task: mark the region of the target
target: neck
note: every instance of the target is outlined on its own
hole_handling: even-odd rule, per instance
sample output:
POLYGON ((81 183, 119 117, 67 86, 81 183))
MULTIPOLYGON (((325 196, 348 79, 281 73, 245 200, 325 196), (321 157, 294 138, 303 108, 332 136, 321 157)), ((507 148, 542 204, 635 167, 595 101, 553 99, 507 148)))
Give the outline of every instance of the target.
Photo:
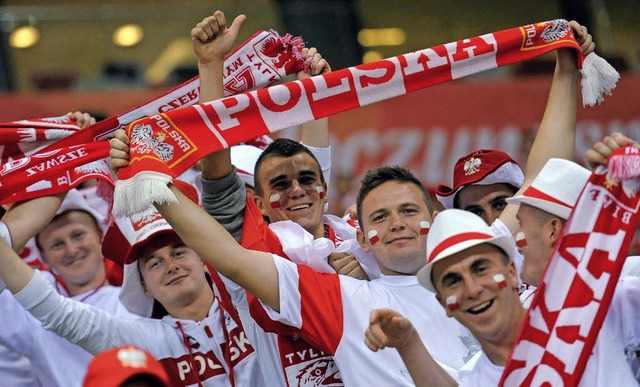
POLYGON ((202 291, 196 298, 189 301, 186 301, 180 304, 171 306, 169 305, 164 305, 168 313, 173 317, 179 319, 183 319, 197 321, 201 321, 206 318, 213 303, 214 299, 213 291, 208 287, 208 291, 202 291))
POLYGON ((492 363, 498 366, 505 366, 519 333, 520 328, 525 316, 525 309, 519 304, 518 304, 509 327, 503 336, 496 339, 491 339, 479 340, 483 350, 492 363))
POLYGON ((324 224, 323 222, 320 222, 320 224, 316 226, 312 229, 306 229, 306 231, 313 235, 315 240, 316 239, 317 239, 325 237, 325 233, 324 224))
POLYGON ((91 291, 95 290, 101 287, 109 284, 105 273, 103 272, 88 282, 83 284, 75 284, 69 281, 65 281, 65 284, 71 297, 75 296, 91 291))

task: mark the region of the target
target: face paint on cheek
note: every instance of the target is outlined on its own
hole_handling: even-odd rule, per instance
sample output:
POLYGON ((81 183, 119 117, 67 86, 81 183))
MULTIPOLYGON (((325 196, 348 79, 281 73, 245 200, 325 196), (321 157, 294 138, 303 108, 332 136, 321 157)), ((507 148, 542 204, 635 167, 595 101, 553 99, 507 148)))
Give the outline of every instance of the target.
POLYGON ((320 199, 323 199, 325 195, 325 194, 324 190, 322 186, 316 186, 316 188, 315 188, 318 194, 320 199))
POLYGON ((280 195, 276 193, 277 194, 272 194, 270 197, 270 204, 272 208, 276 209, 281 208, 280 195))
POLYGON ((446 298, 446 304, 448 308, 450 311, 454 311, 458 309, 460 307, 457 301, 457 297, 455 295, 451 295, 446 298))
POLYGON ((526 236, 525 236, 524 232, 518 232, 516 235, 516 245, 518 248, 522 248, 527 246, 526 236))
POLYGON ((500 289, 503 289, 507 287, 507 282, 503 274, 495 274, 493 277, 493 279, 498 285, 500 289))
POLYGON ((371 245, 374 245, 379 242, 378 232, 375 230, 370 230, 367 234, 371 245))
POLYGON ((430 226, 430 222, 426 221, 421 221, 420 224, 420 235, 425 235, 429 232, 430 226))

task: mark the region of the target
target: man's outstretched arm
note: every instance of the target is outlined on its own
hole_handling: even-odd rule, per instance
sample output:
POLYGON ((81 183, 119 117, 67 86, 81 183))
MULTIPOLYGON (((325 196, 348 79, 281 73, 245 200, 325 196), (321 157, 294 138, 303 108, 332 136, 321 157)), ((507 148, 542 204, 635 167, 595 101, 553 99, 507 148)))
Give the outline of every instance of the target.
POLYGON ((191 248, 204 260, 211 264, 219 273, 233 281, 248 291, 276 311, 280 311, 279 294, 279 280, 273 256, 267 253, 248 250, 239 245, 236 241, 215 219, 208 215, 205 211, 183 195, 178 189, 171 184, 170 188, 178 199, 178 203, 157 205, 157 209, 170 224, 184 242, 191 248))

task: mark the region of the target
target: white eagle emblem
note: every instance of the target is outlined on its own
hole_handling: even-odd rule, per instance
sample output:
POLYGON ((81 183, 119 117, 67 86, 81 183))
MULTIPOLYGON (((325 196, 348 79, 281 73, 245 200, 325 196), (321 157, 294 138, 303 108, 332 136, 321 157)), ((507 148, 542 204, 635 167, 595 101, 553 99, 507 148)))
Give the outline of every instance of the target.
POLYGON ((566 34, 570 29, 569 23, 565 20, 561 19, 550 21, 550 23, 544 30, 541 34, 541 39, 548 43, 559 39, 566 35, 566 34))
POLYGON ((482 163, 480 159, 479 158, 471 157, 465 163, 463 169, 465 173, 465 175, 470 175, 475 173, 479 170, 482 163))
POLYGON ((132 149, 134 149, 141 154, 149 153, 153 152, 166 163, 173 158, 174 152, 174 147, 171 145, 164 142, 167 136, 163 133, 154 134, 150 125, 145 124, 143 125, 137 125, 133 128, 131 139, 132 149))

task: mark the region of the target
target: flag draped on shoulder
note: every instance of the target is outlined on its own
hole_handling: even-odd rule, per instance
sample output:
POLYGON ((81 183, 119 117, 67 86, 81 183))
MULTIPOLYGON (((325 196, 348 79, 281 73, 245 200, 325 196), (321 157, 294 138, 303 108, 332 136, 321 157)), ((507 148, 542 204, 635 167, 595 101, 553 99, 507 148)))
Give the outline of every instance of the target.
POLYGON ((616 284, 638 225, 640 204, 640 150, 633 147, 617 148, 609 158, 607 167, 600 167, 592 174, 563 230, 563 234, 546 269, 544 276, 526 316, 501 379, 500 386, 574 386, 578 385, 611 303, 616 284))
MULTIPOLYGON (((37 119, 0 123, 0 157, 2 164, 0 171, 0 204, 8 203, 66 191, 91 178, 99 178, 113 185, 113 179, 105 160, 110 150, 108 141, 117 129, 125 129, 132 121, 196 104, 199 100, 199 77, 196 77, 137 107, 81 130, 66 117, 37 119)), ((291 74, 310 68, 310 61, 305 59, 301 52, 304 46, 302 39, 288 34, 281 36, 274 30, 257 32, 225 58, 224 83, 224 92, 226 96, 269 85, 291 74)))
POLYGON ((537 23, 470 38, 293 82, 282 84, 148 117, 131 123, 127 129, 131 141, 130 165, 120 170, 114 196, 114 215, 121 216, 143 211, 152 202, 173 202, 177 199, 166 186, 169 181, 207 154, 262 135, 338 113, 388 99, 444 82, 498 67, 530 59, 560 48, 572 48, 578 52, 578 64, 583 74, 583 99, 586 104, 593 105, 614 88, 619 75, 608 63, 593 53, 584 59, 567 20, 555 20, 549 22, 537 23))

